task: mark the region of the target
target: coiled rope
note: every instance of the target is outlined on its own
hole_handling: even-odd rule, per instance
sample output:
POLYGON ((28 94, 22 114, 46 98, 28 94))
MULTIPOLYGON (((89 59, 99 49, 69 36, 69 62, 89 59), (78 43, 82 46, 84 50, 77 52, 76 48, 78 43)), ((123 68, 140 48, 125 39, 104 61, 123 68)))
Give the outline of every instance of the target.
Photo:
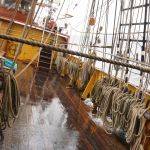
POLYGON ((90 79, 91 76, 94 70, 94 67, 92 65, 89 60, 87 62, 83 63, 82 68, 79 75, 79 78, 81 82, 79 88, 80 90, 84 89, 90 79))
MULTIPOLYGON (((0 108, 0 126, 1 130, 4 130, 7 126, 10 127, 11 127, 11 122, 15 122, 14 121, 18 116, 19 109, 20 103, 20 95, 17 82, 13 75, 9 73, 4 73, 3 89, 2 91, 3 95, 1 100, 0 103, 1 103, 0 108)), ((3 137, 3 135, 1 135, 1 140, 3 137)))
POLYGON ((98 80, 94 86, 94 87, 91 94, 92 94, 92 101, 94 104, 96 114, 97 113, 100 115, 103 121, 104 129, 105 130, 107 134, 111 134, 115 131, 119 130, 123 130, 124 133, 125 131, 125 138, 127 143, 129 143, 132 150, 139 150, 139 147, 142 147, 141 142, 144 133, 144 129, 146 120, 144 116, 145 112, 149 109, 145 108, 145 104, 142 102, 136 97, 131 94, 123 92, 122 92, 118 86, 119 82, 114 79, 110 79, 110 77, 108 76, 102 80, 98 80))
POLYGON ((60 75, 64 76, 64 72, 63 74, 65 67, 66 62, 67 64, 67 60, 64 56, 63 58, 63 53, 57 53, 57 57, 55 61, 57 71, 60 75))
POLYGON ((79 70, 80 66, 80 62, 79 62, 75 60, 71 60, 73 61, 69 61, 67 66, 69 77, 70 75, 70 81, 68 87, 69 89, 69 87, 73 87, 76 83, 77 80, 79 76, 79 72, 80 68, 79 70))
MULTIPOLYGON (((95 60, 88 59, 87 62, 83 62, 82 67, 81 71, 80 69, 80 73, 79 77, 80 81, 81 81, 79 89, 81 90, 84 89, 90 79, 91 76, 94 71, 95 67, 95 62, 96 64, 95 60)), ((96 56, 96 54, 94 50, 91 54, 92 56, 96 56)))

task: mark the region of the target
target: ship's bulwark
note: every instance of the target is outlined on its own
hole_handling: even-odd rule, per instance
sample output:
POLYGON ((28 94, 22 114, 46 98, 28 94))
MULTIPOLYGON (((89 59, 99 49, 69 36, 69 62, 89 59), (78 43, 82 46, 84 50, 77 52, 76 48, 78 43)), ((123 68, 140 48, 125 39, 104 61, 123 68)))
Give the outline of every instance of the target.
MULTIPOLYGON (((7 128, 4 132, 5 140, 1 143, 0 148, 2 150, 74 150, 78 149, 85 150, 122 150, 126 149, 116 138, 108 135, 102 130, 99 128, 89 119, 86 107, 73 89, 66 89, 67 83, 67 79, 65 80, 57 75, 54 71, 48 74, 39 72, 34 72, 31 66, 23 75, 18 78, 18 82, 21 90, 22 100, 19 118, 15 122, 12 128, 7 128)), ((20 68, 24 67, 23 63, 20 68)))

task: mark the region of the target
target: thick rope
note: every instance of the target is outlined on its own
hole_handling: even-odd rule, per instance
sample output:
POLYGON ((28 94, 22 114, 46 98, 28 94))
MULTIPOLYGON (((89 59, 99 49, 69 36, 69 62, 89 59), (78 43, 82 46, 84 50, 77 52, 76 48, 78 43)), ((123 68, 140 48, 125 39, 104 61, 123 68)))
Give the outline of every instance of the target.
POLYGON ((79 56, 87 58, 96 60, 104 62, 109 63, 116 65, 127 67, 134 69, 141 70, 139 71, 150 73, 150 68, 148 67, 144 67, 130 64, 116 61, 115 60, 111 60, 106 58, 99 57, 86 54, 79 52, 74 51, 61 48, 56 47, 41 43, 25 39, 22 39, 7 35, 0 34, 0 38, 12 41, 14 41, 30 45, 40 47, 47 49, 53 50, 58 52, 62 52, 68 54, 79 56))

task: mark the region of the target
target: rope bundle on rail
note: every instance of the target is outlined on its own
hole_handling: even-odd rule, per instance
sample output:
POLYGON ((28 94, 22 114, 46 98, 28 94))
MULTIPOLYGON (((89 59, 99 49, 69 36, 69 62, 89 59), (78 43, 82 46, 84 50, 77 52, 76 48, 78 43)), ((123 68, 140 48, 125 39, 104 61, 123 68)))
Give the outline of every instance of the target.
POLYGON ((72 60, 70 61, 68 61, 67 70, 68 70, 68 74, 70 78, 70 81, 69 86, 75 86, 73 85, 77 83, 76 82, 79 76, 79 71, 80 71, 79 67, 80 69, 80 62, 75 60, 74 61, 72 60))
POLYGON ((57 72, 63 76, 63 72, 65 68, 65 64, 67 63, 67 60, 64 56, 63 58, 63 53, 59 53, 58 52, 57 57, 55 61, 57 72))
POLYGON ((92 65, 93 61, 92 63, 89 59, 88 61, 83 63, 79 76, 80 82, 81 80, 80 87, 79 86, 80 90, 84 89, 90 79, 91 76, 94 70, 94 66, 92 65))
POLYGON ((70 78, 70 81, 69 86, 73 86, 74 84, 78 84, 77 81, 79 78, 80 82, 78 86, 78 87, 80 90, 84 89, 90 79, 91 76, 94 70, 94 65, 95 61, 91 60, 89 60, 85 62, 81 62, 76 59, 71 59, 70 61, 68 57, 68 59, 64 57, 63 58, 63 53, 57 53, 57 57, 55 61, 57 72, 62 76, 64 76, 64 73, 63 73, 65 69, 66 66, 67 68, 67 72, 70 78))
MULTIPOLYGON (((85 89, 86 86, 89 81, 91 76, 94 71, 95 67, 95 62, 97 61, 90 59, 88 59, 84 62, 82 62, 82 66, 80 70, 79 77, 80 82, 79 87, 80 91, 81 90, 85 89)), ((91 52, 90 50, 90 54, 93 56, 97 56, 96 55, 95 51, 91 52)))
POLYGON ((57 53, 57 57, 55 61, 57 72, 62 76, 66 75, 65 74, 65 68, 67 71, 68 75, 70 78, 69 86, 71 86, 71 87, 75 85, 77 80, 79 76, 79 70, 80 72, 79 66, 80 68, 80 62, 78 62, 78 61, 74 59, 75 60, 70 60, 64 57, 63 54, 64 53, 57 53))
POLYGON ((136 96, 135 98, 132 94, 122 92, 118 86, 118 82, 114 80, 107 78, 102 79, 104 80, 98 80, 95 85, 92 91, 92 101, 94 104, 96 111, 93 111, 100 115, 103 121, 104 128, 107 133, 110 134, 119 130, 123 130, 125 134, 125 138, 127 143, 130 143, 131 149, 134 150, 139 150, 139 147, 141 147, 141 143, 142 137, 144 132, 146 119, 144 118, 144 114, 147 110, 144 103, 140 101, 136 96))

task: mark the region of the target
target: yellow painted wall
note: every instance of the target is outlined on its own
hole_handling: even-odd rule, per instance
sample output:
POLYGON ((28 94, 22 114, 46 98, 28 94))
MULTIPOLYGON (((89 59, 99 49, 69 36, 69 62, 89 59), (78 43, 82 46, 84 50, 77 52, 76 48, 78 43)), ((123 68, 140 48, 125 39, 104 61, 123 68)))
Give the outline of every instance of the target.
MULTIPOLYGON (((32 46, 24 44, 22 51, 18 58, 20 60, 22 60, 27 61, 32 59, 36 54, 39 50, 39 48, 37 47, 32 46)), ((8 43, 1 49, 6 52, 6 57, 13 58, 14 56, 14 54, 17 48, 18 43, 10 41, 5 41, 8 43)), ((28 35, 27 38, 27 39, 36 41, 40 42, 41 40, 43 31, 38 29, 34 29, 30 30, 28 35)), ((21 36, 23 29, 24 26, 19 24, 14 23, 12 27, 11 28, 11 32, 8 34, 17 37, 21 37, 21 36)), ((8 26, 9 22, 5 21, 0 21, 0 32, 1 34, 5 34, 8 26)), ((64 43, 66 42, 64 37, 60 37, 59 35, 58 40, 58 44, 64 43)), ((47 44, 52 44, 55 36, 54 34, 52 35, 51 35, 50 39, 49 39, 47 44)), ((48 33, 45 33, 44 40, 45 41, 46 37, 47 39, 48 33)))

